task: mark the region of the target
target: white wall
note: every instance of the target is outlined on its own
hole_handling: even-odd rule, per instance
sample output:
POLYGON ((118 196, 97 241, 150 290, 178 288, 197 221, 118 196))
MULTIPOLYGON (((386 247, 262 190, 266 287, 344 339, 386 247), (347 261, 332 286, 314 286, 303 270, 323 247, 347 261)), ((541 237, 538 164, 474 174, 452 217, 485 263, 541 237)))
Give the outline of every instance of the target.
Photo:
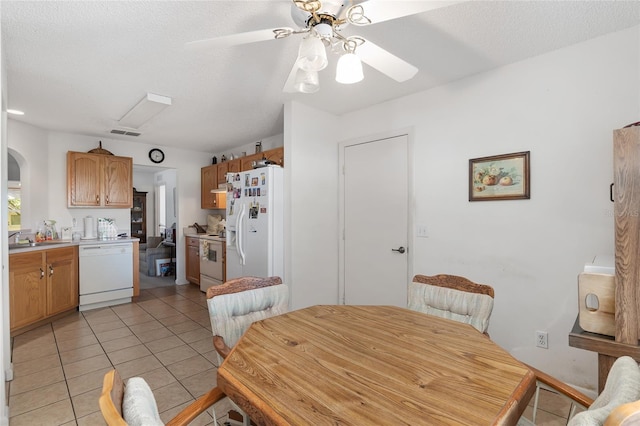
MULTIPOLYGON (((163 225, 169 230, 175 222, 177 224, 177 212, 176 210, 177 204, 174 204, 174 190, 176 187, 176 174, 174 170, 167 170, 156 174, 155 178, 156 180, 156 184, 165 184, 165 205, 159 207, 164 208, 166 221, 163 225)), ((171 231, 167 231, 169 236, 171 231)))
MULTIPOLYGON (((577 386, 589 389, 596 389, 596 354, 568 347, 568 335, 577 316, 577 275, 595 254, 614 252, 612 208, 607 192, 612 178, 612 130, 638 120, 640 114, 639 91, 639 30, 638 26, 427 91, 344 115, 336 125, 321 127, 334 129, 345 140, 413 127, 414 151, 415 222, 429 226, 429 238, 413 239, 414 274, 454 273, 494 287, 497 296, 489 330, 492 339, 520 359, 577 386), (531 150, 531 200, 468 202, 468 160, 472 158, 531 150), (535 348, 535 330, 549 331, 549 350, 535 348)), ((336 241, 326 236, 333 233, 337 185, 334 181, 337 147, 321 135, 308 139, 320 111, 306 111, 295 104, 285 114, 285 145, 290 169, 291 219, 294 307, 326 301, 328 294, 336 293, 336 262, 326 258, 336 250, 336 241), (328 199, 327 208, 310 216, 308 210, 328 199), (321 194, 321 201, 307 199, 304 194, 321 194), (307 297, 295 293, 302 290, 315 292, 307 297)), ((392 220, 393 206, 380 206, 388 211, 392 220)))
MULTIPOLYGON (((155 146, 142 143, 130 143, 121 140, 41 130, 10 119, 8 123, 8 147, 25 154, 27 162, 39 170, 46 171, 44 175, 34 179, 34 172, 30 175, 36 191, 32 198, 46 201, 32 213, 34 220, 55 219, 59 227, 71 225, 73 217, 78 218, 78 228, 82 232, 82 218, 86 216, 115 218, 120 230, 130 231, 130 209, 68 209, 66 203, 66 151, 75 151, 86 152, 98 146, 98 140, 102 141, 103 148, 108 150, 115 155, 132 157, 134 165, 154 166, 148 158, 148 151, 155 146), (25 134, 30 137, 17 137, 25 134)), ((209 153, 183 150, 179 148, 161 147, 166 155, 161 167, 175 169, 178 200, 177 207, 178 229, 178 244, 176 248, 177 266, 177 283, 184 284, 188 282, 185 277, 185 251, 181 223, 186 225, 206 220, 206 212, 200 209, 200 168, 210 163, 209 153)))
POLYGON ((21 228, 32 229, 35 233, 35 228, 37 223, 48 217, 48 200, 43 191, 38 190, 32 191, 27 188, 36 188, 46 183, 48 179, 48 157, 42 147, 47 145, 47 133, 43 129, 9 119, 7 132, 8 148, 15 153, 21 167, 21 183, 22 187, 21 196, 22 209, 21 214, 21 228))
MULTIPOLYGON (((3 243, 0 247, 0 258, 2 262, 0 301, 0 316, 2 323, 0 330, 0 344, 3 348, 0 352, 0 383, 1 387, 0 392, 0 425, 9 425, 9 409, 6 391, 5 380, 11 380, 13 373, 11 365, 10 342, 9 306, 8 263, 8 248, 3 243)), ((0 232, 4 235, 7 230, 7 199, 7 172, 6 174, 8 144, 7 143, 7 83, 4 53, 0 37, 0 100, 1 104, 0 113, 0 151, 1 155, 0 168, 1 175, 0 180, 2 199, 0 215, 0 232)))
POLYGON ((319 304, 337 304, 338 289, 337 276, 338 261, 336 254, 338 250, 337 232, 338 218, 337 212, 338 200, 336 189, 338 184, 338 159, 337 134, 324 130, 336 128, 338 124, 337 117, 295 102, 285 105, 284 141, 285 155, 285 222, 286 226, 285 243, 285 280, 291 287, 292 296, 291 303, 293 309, 319 304))

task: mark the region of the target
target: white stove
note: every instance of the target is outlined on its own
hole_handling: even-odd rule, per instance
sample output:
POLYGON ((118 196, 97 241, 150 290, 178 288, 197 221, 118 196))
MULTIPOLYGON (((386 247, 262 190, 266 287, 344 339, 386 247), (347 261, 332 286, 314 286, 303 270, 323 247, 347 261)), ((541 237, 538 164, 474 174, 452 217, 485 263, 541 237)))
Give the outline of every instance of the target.
POLYGON ((200 290, 204 292, 210 287, 215 285, 219 285, 223 283, 224 273, 224 251, 223 249, 224 239, 216 235, 202 235, 200 238, 199 248, 200 266, 200 290))

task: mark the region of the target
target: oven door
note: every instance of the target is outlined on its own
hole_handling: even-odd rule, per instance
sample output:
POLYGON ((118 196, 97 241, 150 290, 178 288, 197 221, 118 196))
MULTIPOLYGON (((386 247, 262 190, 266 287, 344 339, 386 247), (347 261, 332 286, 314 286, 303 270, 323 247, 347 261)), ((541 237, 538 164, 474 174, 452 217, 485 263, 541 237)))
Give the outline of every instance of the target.
POLYGON ((213 279, 205 275, 201 274, 200 277, 200 289, 202 292, 206 292, 209 287, 214 286, 221 285, 223 281, 213 279))
POLYGON ((221 241, 204 239, 200 238, 200 274, 221 282, 223 278, 223 247, 221 241))

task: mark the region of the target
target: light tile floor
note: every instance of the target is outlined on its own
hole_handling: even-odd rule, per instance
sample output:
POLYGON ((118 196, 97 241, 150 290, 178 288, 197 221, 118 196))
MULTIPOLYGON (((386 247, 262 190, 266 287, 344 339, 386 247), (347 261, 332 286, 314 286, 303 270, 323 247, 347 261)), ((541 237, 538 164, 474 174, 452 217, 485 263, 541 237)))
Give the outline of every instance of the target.
MULTIPOLYGON (((99 411, 98 402, 104 373, 115 367, 124 379, 134 376, 144 377, 154 392, 162 419, 166 422, 216 383, 216 359, 212 344, 211 330, 204 294, 194 285, 176 286, 157 281, 162 287, 154 287, 153 281, 144 279, 140 297, 133 303, 73 314, 55 322, 17 336, 12 341, 12 358, 14 369, 14 380, 9 383, 10 425, 98 425, 105 424, 99 411)), ((542 391, 537 424, 548 426, 564 425, 570 406, 566 400, 548 391, 542 391)), ((217 424, 223 426, 230 407, 225 400, 216 405, 217 424)), ((215 425, 210 409, 197 418, 193 425, 215 425)), ((531 419, 531 408, 527 408, 525 416, 531 419)))
MULTIPOLYGON (((135 375, 145 378, 154 392, 162 419, 166 422, 191 402, 216 384, 216 359, 212 343, 212 335, 204 294, 194 285, 172 286, 144 289, 136 302, 112 307, 76 313, 55 322, 16 336, 12 341, 12 359, 15 379, 9 383, 10 425, 95 425, 104 424, 98 405, 103 375, 115 366, 124 380, 135 375)), ((215 424, 210 410, 202 415, 192 424, 199 425, 215 424)), ((226 416, 218 419, 221 426, 226 419, 229 406, 222 402, 216 409, 216 414, 226 416)))

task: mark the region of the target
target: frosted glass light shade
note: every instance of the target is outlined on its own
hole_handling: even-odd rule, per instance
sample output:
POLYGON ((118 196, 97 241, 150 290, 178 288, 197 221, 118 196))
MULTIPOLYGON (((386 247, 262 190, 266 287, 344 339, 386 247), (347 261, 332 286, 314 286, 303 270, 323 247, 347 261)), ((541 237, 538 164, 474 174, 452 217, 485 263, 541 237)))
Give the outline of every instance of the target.
POLYGON ((336 70, 336 81, 343 84, 354 84, 364 79, 362 64, 360 58, 353 53, 346 53, 339 58, 336 70))
POLYGON ((302 93, 314 93, 318 91, 320 87, 319 84, 319 77, 317 71, 305 71, 301 69, 297 69, 294 85, 295 90, 302 93))
POLYGON ((298 67, 305 71, 319 71, 325 68, 328 64, 325 46, 319 38, 313 35, 309 35, 301 41, 297 62, 298 67))

